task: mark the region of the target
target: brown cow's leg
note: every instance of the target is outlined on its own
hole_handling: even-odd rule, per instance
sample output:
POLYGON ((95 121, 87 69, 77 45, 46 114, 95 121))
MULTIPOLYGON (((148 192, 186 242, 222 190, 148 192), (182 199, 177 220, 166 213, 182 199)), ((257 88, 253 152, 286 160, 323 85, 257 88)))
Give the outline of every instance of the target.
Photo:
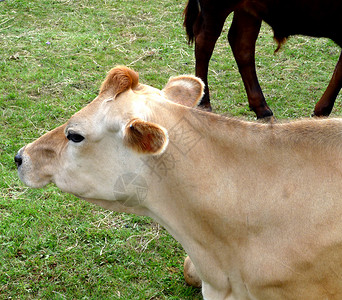
POLYGON ((209 63, 211 57, 217 40, 221 33, 227 15, 221 12, 211 11, 200 18, 196 23, 194 27, 195 41, 195 48, 196 70, 196 76, 202 79, 205 85, 204 95, 200 103, 200 106, 208 110, 211 110, 208 83, 208 78, 207 80, 209 63))
POLYGON ((329 116, 332 110, 337 96, 342 87, 342 51, 329 84, 326 90, 319 101, 318 102, 315 107, 314 114, 312 115, 317 116, 329 116))
POLYGON ((250 108, 256 113, 258 119, 272 116, 273 114, 271 110, 268 106, 265 99, 258 81, 255 66, 255 45, 260 29, 262 21, 241 10, 235 10, 233 21, 229 31, 228 38, 231 47, 236 61, 246 90, 250 108))

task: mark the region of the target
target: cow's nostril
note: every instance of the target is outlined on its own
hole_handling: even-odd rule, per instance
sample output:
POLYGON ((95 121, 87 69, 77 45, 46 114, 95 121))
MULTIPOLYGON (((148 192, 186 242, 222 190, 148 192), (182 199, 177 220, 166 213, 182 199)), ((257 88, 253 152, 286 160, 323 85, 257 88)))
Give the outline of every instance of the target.
POLYGON ((17 154, 14 159, 15 162, 17 166, 18 169, 19 167, 22 163, 22 157, 18 154, 17 154))

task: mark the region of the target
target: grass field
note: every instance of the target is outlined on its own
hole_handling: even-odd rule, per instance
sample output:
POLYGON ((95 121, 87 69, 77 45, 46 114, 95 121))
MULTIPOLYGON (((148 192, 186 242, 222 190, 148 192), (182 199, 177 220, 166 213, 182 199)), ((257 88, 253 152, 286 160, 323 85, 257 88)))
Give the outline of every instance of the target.
MULTIPOLYGON (((47 131, 63 123, 74 113, 95 98, 107 71, 117 64, 127 65, 139 72, 141 82, 162 88, 170 76, 194 72, 193 48, 188 46, 182 24, 182 14, 186 0, 142 0, 74 1, 70 0, 36 1, 4 0, 0 5, 0 166, 1 170, 0 221, 0 299, 201 299, 199 291, 189 287, 183 282, 182 265, 185 254, 180 245, 162 228, 148 218, 106 211, 61 192, 53 186, 36 190, 26 188, 18 179, 13 158, 18 149, 47 131)), ((279 53, 274 55, 275 46, 270 29, 264 24, 258 43, 256 56, 259 78, 269 104, 278 119, 310 117, 315 103, 324 92, 338 58, 340 49, 329 40, 303 37, 291 38, 279 53)), ((211 61, 209 79, 214 111, 254 120, 254 114, 249 111, 244 89, 226 38, 229 26, 229 18, 211 61)), ((333 111, 334 116, 342 115, 342 98, 340 94, 333 111)))

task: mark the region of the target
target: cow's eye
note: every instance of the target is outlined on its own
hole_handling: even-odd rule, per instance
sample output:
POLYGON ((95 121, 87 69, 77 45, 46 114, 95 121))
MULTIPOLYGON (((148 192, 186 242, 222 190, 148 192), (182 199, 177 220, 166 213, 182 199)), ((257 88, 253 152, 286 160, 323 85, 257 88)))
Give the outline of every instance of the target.
POLYGON ((84 137, 82 135, 75 133, 69 132, 67 135, 67 139, 75 143, 79 143, 84 140, 84 137))

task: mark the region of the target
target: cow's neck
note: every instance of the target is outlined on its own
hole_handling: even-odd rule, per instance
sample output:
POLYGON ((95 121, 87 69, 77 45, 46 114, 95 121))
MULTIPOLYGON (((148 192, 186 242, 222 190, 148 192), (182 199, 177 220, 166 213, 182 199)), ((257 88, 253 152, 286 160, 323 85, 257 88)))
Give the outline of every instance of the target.
POLYGON ((240 121, 235 119, 228 119, 220 116, 178 106, 172 105, 164 107, 169 114, 163 114, 164 118, 157 116, 152 120, 163 126, 168 130, 169 138, 169 144, 165 153, 160 156, 146 159, 145 165, 150 169, 146 172, 150 177, 149 181, 152 182, 149 192, 149 198, 146 204, 149 215, 164 226, 183 246, 188 253, 196 260, 196 254, 200 255, 201 249, 207 253, 211 243, 216 245, 221 240, 226 242, 227 238, 219 235, 230 235, 234 242, 233 232, 238 236, 240 220, 236 222, 240 215, 236 210, 234 201, 230 202, 226 195, 228 180, 226 163, 229 163, 229 159, 234 159, 234 153, 239 152, 238 146, 243 144, 243 149, 252 143, 255 149, 259 146, 255 134, 261 136, 264 126, 240 121), (219 223, 225 228, 225 232, 220 231, 214 226, 219 223))

